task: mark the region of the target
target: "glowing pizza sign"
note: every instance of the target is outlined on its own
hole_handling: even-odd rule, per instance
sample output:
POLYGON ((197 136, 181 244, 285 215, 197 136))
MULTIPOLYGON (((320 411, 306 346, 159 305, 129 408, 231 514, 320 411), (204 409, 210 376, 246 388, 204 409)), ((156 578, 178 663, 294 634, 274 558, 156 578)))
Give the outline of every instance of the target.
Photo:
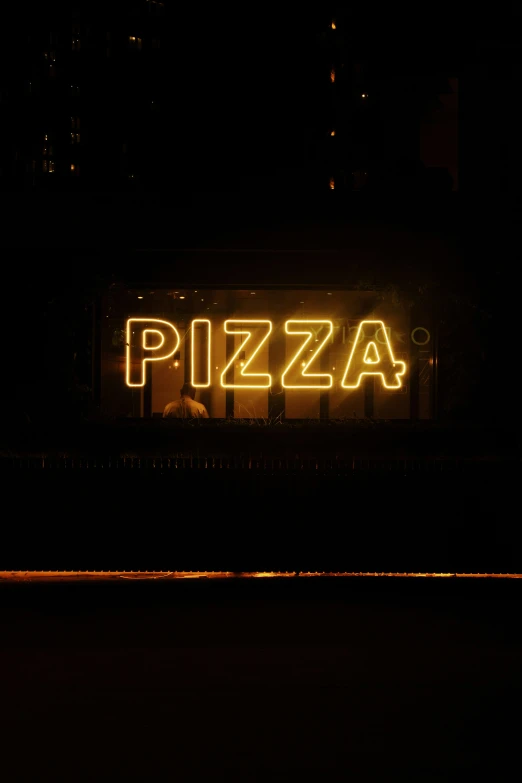
MULTIPOLYGON (((270 343, 273 325, 270 319, 243 319, 214 323, 208 319, 194 319, 191 323, 191 381, 196 388, 206 388, 218 384, 226 389, 243 388, 269 389, 276 380, 289 389, 329 389, 338 381, 343 389, 354 389, 359 387, 364 377, 375 376, 387 390, 401 389, 407 363, 394 357, 389 328, 382 320, 363 320, 359 324, 337 378, 330 373, 321 370, 321 357, 333 333, 333 322, 328 319, 288 319, 284 325, 290 355, 275 376, 268 372, 256 372, 252 367, 259 352, 270 343), (231 355, 227 355, 225 369, 213 373, 211 359, 212 341, 219 333, 241 337, 239 344, 231 355), (201 339, 206 360, 197 366, 194 360, 196 339, 201 339), (245 356, 233 381, 228 380, 230 371, 240 355, 245 356), (322 339, 312 339, 319 331, 322 339)), ((151 317, 131 317, 126 322, 126 382, 129 387, 144 387, 146 382, 146 362, 168 360, 180 349, 181 335, 175 325, 168 321, 151 317)))

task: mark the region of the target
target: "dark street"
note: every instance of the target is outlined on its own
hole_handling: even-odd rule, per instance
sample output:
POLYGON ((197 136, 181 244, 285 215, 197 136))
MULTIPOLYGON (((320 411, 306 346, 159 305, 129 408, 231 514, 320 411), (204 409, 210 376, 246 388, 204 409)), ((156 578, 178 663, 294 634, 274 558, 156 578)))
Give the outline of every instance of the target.
POLYGON ((178 780, 346 780, 351 773, 359 780, 403 779, 428 781, 470 779, 488 770, 502 780, 519 737, 518 703, 522 681, 522 637, 518 623, 521 580, 325 579, 226 580, 170 582, 154 580, 111 583, 0 584, 3 769, 7 780, 150 780, 160 776, 178 780))

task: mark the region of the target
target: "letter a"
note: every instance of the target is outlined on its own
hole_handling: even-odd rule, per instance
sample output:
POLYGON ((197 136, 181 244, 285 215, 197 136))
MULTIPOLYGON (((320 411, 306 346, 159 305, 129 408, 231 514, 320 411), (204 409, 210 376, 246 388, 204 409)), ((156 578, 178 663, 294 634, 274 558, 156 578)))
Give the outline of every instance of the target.
POLYGON ((363 376, 368 375, 374 375, 381 376, 384 387, 388 389, 399 389, 402 385, 401 378, 406 370, 406 363, 394 358, 388 333, 383 321, 362 321, 359 326, 343 378, 341 386, 348 389, 359 387, 363 376), (386 339, 377 341, 377 335, 381 329, 386 339))

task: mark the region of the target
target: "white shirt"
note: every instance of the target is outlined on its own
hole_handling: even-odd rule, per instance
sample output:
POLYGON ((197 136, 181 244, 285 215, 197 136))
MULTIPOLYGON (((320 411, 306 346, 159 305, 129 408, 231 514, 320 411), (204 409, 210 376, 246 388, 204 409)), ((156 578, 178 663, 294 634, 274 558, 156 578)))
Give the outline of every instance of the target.
POLYGON ((173 417, 176 418, 209 418, 208 412, 203 404, 197 402, 187 395, 183 395, 181 399, 170 403, 166 406, 163 414, 163 418, 173 417))

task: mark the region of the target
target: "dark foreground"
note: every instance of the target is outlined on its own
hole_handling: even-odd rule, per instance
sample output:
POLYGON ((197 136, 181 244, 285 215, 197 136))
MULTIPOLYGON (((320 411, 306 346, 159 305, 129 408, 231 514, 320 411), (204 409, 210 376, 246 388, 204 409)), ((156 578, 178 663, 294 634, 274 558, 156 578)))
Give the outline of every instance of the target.
POLYGON ((317 780, 440 780, 505 779, 519 742, 522 671, 522 632, 519 621, 522 580, 408 579, 238 579, 181 582, 121 580, 115 583, 0 584, 0 732, 2 748, 2 777, 6 780, 175 780, 256 781, 317 780))

